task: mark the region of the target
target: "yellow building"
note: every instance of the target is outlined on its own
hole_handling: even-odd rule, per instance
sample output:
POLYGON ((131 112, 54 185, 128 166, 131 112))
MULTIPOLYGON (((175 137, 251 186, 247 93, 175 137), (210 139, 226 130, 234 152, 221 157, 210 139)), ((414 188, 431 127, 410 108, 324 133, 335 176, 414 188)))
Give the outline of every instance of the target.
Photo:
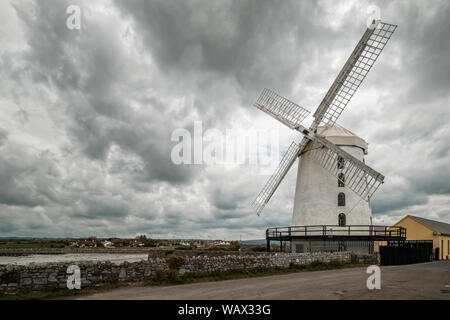
POLYGON ((394 226, 398 226, 406 228, 406 240, 433 240, 433 248, 436 254, 434 259, 445 260, 450 260, 450 224, 427 219, 415 216, 408 215, 395 224, 394 226))

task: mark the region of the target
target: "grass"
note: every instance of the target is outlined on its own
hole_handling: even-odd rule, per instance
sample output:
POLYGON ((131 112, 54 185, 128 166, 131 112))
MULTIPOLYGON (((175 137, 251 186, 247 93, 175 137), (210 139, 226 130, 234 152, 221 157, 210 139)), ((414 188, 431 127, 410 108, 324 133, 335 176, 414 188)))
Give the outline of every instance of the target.
MULTIPOLYGON (((308 272, 326 270, 331 270, 348 268, 367 267, 367 264, 345 264, 339 261, 333 261, 328 263, 314 262, 308 265, 298 265, 292 264, 287 268, 269 268, 245 269, 237 269, 224 272, 192 273, 180 275, 176 269, 165 271, 160 271, 154 276, 142 282, 141 285, 148 286, 162 286, 182 284, 204 282, 227 280, 285 274, 303 272, 308 272)), ((109 290, 121 287, 139 284, 135 283, 116 283, 95 287, 90 287, 79 290, 73 290, 54 288, 50 288, 46 290, 31 292, 20 292, 14 295, 0 295, 0 300, 35 300, 95 293, 109 290)))
POLYGON ((116 284, 109 284, 96 287, 90 287, 84 288, 80 290, 73 290, 58 288, 49 288, 41 291, 23 292, 19 292, 13 295, 0 295, 0 300, 39 300, 59 297, 70 296, 95 293, 109 290, 128 285, 124 284, 114 283, 116 284))

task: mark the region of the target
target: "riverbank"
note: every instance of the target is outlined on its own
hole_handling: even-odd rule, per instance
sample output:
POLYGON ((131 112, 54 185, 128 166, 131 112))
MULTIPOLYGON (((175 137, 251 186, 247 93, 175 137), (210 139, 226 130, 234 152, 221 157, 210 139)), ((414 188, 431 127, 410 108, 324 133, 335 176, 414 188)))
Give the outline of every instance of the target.
POLYGON ((87 261, 98 262, 105 261, 109 261, 115 264, 120 264, 124 262, 134 262, 148 260, 148 255, 146 252, 140 253, 102 253, 92 252, 90 253, 74 253, 52 254, 35 254, 15 256, 0 256, 0 265, 17 265, 26 266, 32 264, 57 263, 71 262, 72 263, 87 261))
POLYGON ((97 253, 128 254, 134 253, 138 254, 147 253, 151 250, 151 248, 141 247, 142 248, 137 247, 135 248, 0 248, 0 256, 23 256, 37 254, 43 255, 70 254, 79 254, 84 253, 86 254, 97 253))

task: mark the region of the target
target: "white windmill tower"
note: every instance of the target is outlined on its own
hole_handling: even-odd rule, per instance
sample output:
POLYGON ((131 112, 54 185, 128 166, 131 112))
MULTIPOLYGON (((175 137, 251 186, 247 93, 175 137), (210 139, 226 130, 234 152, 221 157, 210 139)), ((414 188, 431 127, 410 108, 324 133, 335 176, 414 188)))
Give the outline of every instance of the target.
POLYGON ((309 111, 268 89, 264 89, 254 106, 280 121, 289 127, 302 133, 305 137, 298 143, 292 142, 276 170, 252 204, 259 215, 295 161, 300 157, 295 196, 292 226, 335 226, 334 232, 348 225, 371 225, 370 198, 384 180, 384 176, 368 166, 364 162, 364 156, 367 152, 367 142, 335 123, 370 70, 394 32, 397 26, 379 21, 374 23, 367 29, 313 115, 314 120, 309 129, 300 124, 308 116, 309 111))

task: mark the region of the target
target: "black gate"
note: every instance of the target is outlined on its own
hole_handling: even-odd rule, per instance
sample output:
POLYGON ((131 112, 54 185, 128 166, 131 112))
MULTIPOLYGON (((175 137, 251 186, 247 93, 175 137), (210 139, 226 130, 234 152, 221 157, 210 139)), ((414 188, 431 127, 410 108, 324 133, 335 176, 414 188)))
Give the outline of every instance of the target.
POLYGON ((437 260, 441 259, 440 258, 439 248, 436 248, 435 251, 435 255, 434 259, 437 260))
POLYGON ((390 241, 387 246, 380 246, 380 265, 394 265, 411 264, 424 262, 428 262, 432 261, 433 257, 433 241, 423 240, 425 241, 390 241))

